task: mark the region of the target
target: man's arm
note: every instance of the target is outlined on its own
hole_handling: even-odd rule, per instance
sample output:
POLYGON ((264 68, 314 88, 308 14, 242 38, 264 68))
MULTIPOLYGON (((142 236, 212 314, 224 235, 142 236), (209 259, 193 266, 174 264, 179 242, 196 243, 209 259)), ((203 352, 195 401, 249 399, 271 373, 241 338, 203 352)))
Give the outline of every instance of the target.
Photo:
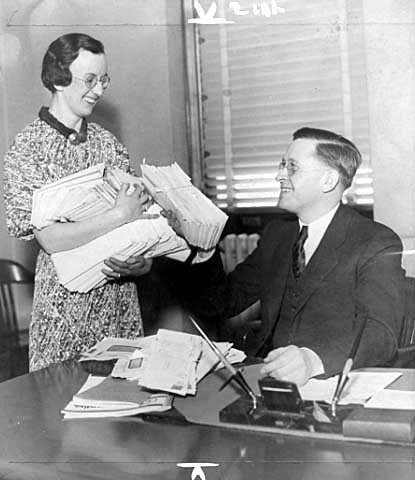
MULTIPOLYGON (((393 358, 396 353, 398 337, 403 317, 404 299, 404 271, 401 266, 402 252, 402 244, 398 236, 385 227, 368 245, 358 265, 357 280, 357 303, 363 307, 363 314, 368 314, 368 319, 357 354, 354 366, 359 367, 381 366, 386 364, 393 358)), ((357 330, 361 319, 357 318, 353 329, 357 330)))
POLYGON ((277 378, 303 384, 310 378, 321 373, 330 376, 341 371, 363 316, 367 316, 367 323, 355 359, 354 368, 386 365, 395 356, 397 345, 397 338, 403 316, 404 271, 401 267, 402 244, 399 238, 390 230, 383 227, 367 244, 361 251, 356 263, 355 278, 350 278, 355 284, 354 294, 350 301, 354 303, 355 317, 349 320, 353 322, 351 338, 335 338, 322 342, 318 339, 306 349, 293 345, 271 351, 267 357, 263 372, 277 378), (318 370, 318 359, 322 362, 323 371, 318 370))

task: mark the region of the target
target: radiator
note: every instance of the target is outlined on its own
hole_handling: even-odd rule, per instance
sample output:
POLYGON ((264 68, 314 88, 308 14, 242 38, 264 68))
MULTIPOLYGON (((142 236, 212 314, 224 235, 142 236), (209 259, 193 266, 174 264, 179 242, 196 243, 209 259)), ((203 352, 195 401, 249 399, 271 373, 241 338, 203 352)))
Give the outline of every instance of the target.
POLYGON ((256 234, 229 234, 223 238, 219 245, 225 270, 228 274, 256 248, 259 237, 259 235, 255 233, 256 234))

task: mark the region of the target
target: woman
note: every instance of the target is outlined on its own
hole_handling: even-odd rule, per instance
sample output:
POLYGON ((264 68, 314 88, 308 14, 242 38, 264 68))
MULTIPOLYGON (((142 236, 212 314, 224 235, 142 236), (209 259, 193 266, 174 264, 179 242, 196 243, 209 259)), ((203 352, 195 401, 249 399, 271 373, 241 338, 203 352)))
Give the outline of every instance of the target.
POLYGON ((139 219, 147 198, 136 189, 127 195, 128 185, 123 185, 113 208, 103 214, 84 221, 69 223, 55 223, 41 230, 35 229, 30 223, 32 195, 35 189, 98 163, 103 163, 129 171, 129 157, 126 148, 109 132, 97 124, 85 121, 110 83, 103 44, 87 35, 74 33, 61 36, 50 45, 43 59, 42 82, 52 93, 49 108, 42 107, 38 118, 17 135, 5 158, 5 195, 7 223, 10 235, 26 239, 36 238, 41 248, 37 259, 34 298, 30 329, 29 348, 29 367, 31 371, 42 368, 51 363, 71 358, 106 336, 135 338, 142 335, 142 324, 135 283, 128 281, 128 276, 146 273, 151 265, 140 257, 123 262, 110 259, 104 272, 110 282, 85 294, 69 291, 59 284, 50 254, 82 245, 124 224, 139 219))

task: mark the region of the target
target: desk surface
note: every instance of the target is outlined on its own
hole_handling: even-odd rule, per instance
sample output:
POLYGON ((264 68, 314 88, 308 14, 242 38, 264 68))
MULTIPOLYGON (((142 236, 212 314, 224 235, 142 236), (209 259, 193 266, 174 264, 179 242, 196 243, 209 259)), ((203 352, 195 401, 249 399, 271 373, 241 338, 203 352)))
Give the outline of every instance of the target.
POLYGON ((136 417, 113 419, 91 419, 63 421, 60 412, 88 376, 76 362, 68 362, 11 380, 0 384, 0 477, 8 480, 91 479, 190 479, 192 470, 178 467, 176 463, 217 462, 217 467, 207 467, 203 469, 207 480, 222 479, 257 479, 311 480, 332 479, 390 480, 394 478, 401 480, 415 479, 415 447, 406 447, 340 442, 286 436, 277 434, 264 434, 192 425, 175 424, 165 422, 145 422, 136 417))

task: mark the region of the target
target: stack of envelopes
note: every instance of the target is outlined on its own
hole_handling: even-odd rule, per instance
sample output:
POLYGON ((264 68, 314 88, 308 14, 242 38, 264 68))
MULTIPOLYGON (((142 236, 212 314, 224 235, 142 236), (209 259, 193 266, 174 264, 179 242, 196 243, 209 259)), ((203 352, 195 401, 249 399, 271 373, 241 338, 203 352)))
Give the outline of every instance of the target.
POLYGON ((141 167, 143 183, 156 202, 166 210, 171 210, 177 218, 185 236, 189 243, 202 249, 209 250, 217 245, 228 217, 209 199, 191 184, 191 180, 179 166, 176 162, 169 166, 159 167, 148 165, 144 163, 141 167))
MULTIPOLYGON (((131 256, 144 255, 148 258, 176 253, 187 248, 186 242, 175 234, 163 216, 152 219, 141 219, 121 226, 77 248, 52 254, 52 258, 60 282, 71 291, 87 292, 93 288, 99 287, 105 284, 107 280, 101 269, 105 268, 104 260, 110 257, 125 260, 131 256)), ((154 205, 147 210, 150 215, 160 211, 158 205, 154 205)))
POLYGON ((143 255, 148 258, 165 255, 182 260, 186 259, 187 243, 175 233, 164 217, 160 216, 160 206, 174 211, 183 227, 184 234, 188 242, 203 249, 215 247, 228 217, 190 183, 189 178, 176 163, 170 167, 152 167, 144 164, 142 168, 145 179, 128 174, 117 168, 106 169, 104 164, 99 164, 61 179, 34 192, 33 198, 31 222, 35 228, 41 229, 55 222, 72 222, 81 221, 103 213, 113 207, 118 193, 123 183, 147 188, 157 203, 152 205, 148 210, 149 218, 140 219, 117 228, 79 247, 53 254, 52 257, 60 283, 70 290, 85 293, 106 283, 106 277, 102 272, 105 258, 114 257, 122 261, 131 256, 143 255))
POLYGON ((102 213, 111 208, 114 204, 117 194, 123 183, 142 186, 140 179, 117 168, 106 169, 103 163, 65 177, 60 180, 42 187, 34 192, 32 203, 31 224, 39 230, 57 221, 80 221, 102 213))
MULTIPOLYGON (((111 374, 112 378, 118 378, 136 382, 139 386, 147 389, 172 393, 182 396, 196 394, 196 384, 213 369, 219 366, 220 362, 217 356, 212 351, 203 338, 197 335, 163 329, 159 329, 156 335, 133 340, 112 338, 106 338, 81 356, 81 361, 89 361, 93 360, 104 361, 118 358, 111 374)), ((222 353, 231 363, 239 363, 247 357, 243 352, 233 348, 230 342, 215 342, 222 353)))
MULTIPOLYGON (((200 336, 163 329, 159 329, 156 335, 134 339, 116 338, 106 338, 82 354, 80 361, 104 361, 117 359, 111 375, 103 379, 91 375, 62 411, 65 419, 78 418, 130 416, 149 412, 169 410, 172 406, 173 394, 181 396, 196 394, 196 384, 209 372, 218 365, 218 359, 206 343, 200 336)), ((244 361, 245 353, 232 348, 232 343, 222 342, 215 344, 232 363, 244 361)))

